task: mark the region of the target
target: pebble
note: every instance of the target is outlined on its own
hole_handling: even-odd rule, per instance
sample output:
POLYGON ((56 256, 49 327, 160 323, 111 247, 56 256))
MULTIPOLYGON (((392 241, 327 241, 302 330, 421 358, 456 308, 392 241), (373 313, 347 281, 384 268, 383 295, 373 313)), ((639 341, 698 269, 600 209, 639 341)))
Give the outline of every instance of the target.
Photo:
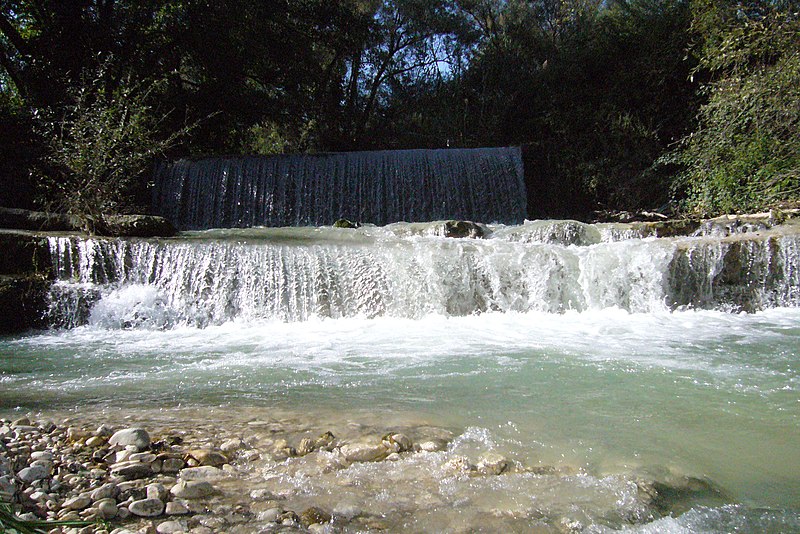
POLYGON ((49 470, 45 466, 41 465, 36 465, 28 467, 21 470, 17 473, 17 477, 22 481, 26 483, 30 483, 39 480, 44 479, 49 474, 49 470))
POLYGON ((134 461, 127 461, 114 464, 111 467, 111 474, 117 476, 130 480, 146 477, 153 474, 153 470, 149 463, 142 463, 134 461))
POLYGON ((119 491, 117 484, 109 482, 109 483, 104 484, 92 492, 91 495, 92 500, 96 502, 114 497, 119 491))
POLYGON ((156 529, 159 534, 170 534, 175 533, 186 532, 186 527, 182 523, 178 521, 170 520, 171 521, 166 521, 159 524, 156 529))
POLYGON ((141 517, 155 517, 161 515, 165 509, 165 503, 159 499, 147 498, 145 499, 137 500, 130 503, 128 510, 134 515, 141 517))
POLYGON ((77 511, 82 510, 87 507, 92 503, 92 499, 90 495, 82 494, 66 500, 62 505, 62 509, 69 510, 73 510, 77 511))
POLYGON ((124 447, 131 446, 135 447, 138 451, 142 451, 150 447, 150 437, 146 430, 142 428, 128 428, 115 432, 109 439, 109 444, 114 445, 118 445, 124 447))
POLYGON ((189 481, 181 480, 176 485, 171 488, 170 493, 177 498, 190 499, 196 499, 206 497, 212 495, 216 492, 215 488, 207 481, 189 481))
POLYGON ((229 454, 237 452, 245 447, 243 440, 239 438, 235 438, 229 440, 225 442, 220 446, 220 450, 224 453, 229 455, 229 454))
POLYGON ((104 519, 112 519, 118 515, 118 510, 116 502, 114 499, 108 498, 109 499, 104 499, 96 503, 96 506, 99 513, 104 519))
POLYGON ((199 467, 193 467, 182 469, 179 473, 180 478, 184 480, 216 480, 226 476, 224 471, 216 467, 208 466, 201 466, 199 467))
POLYGON ((168 515, 184 515, 189 513, 189 510, 186 505, 179 501, 171 501, 166 503, 165 514, 168 515))

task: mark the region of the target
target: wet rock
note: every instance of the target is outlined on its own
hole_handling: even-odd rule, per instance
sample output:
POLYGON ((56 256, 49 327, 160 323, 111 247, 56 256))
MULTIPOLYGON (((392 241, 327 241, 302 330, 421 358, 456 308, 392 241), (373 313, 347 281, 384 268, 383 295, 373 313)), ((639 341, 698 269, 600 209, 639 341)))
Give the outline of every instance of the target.
POLYGON ((198 480, 217 480, 227 476, 224 471, 216 467, 208 466, 204 466, 200 467, 193 467, 182 469, 179 473, 180 478, 187 481, 198 480))
POLYGON ((140 451, 146 450, 150 445, 150 437, 146 430, 139 428, 129 428, 118 431, 111 436, 109 440, 109 444, 114 445, 118 445, 123 447, 130 446, 134 446, 140 451))
POLYGON ((412 450, 413 444, 411 440, 405 435, 401 433, 396 433, 394 434, 388 434, 382 438, 383 445, 395 452, 406 452, 412 450))
POLYGON ((362 510, 357 506, 351 504, 345 503, 341 503, 333 509, 333 516, 336 518, 342 518, 348 521, 351 521, 362 514, 362 510))
POLYGON ((221 445, 220 449, 224 454, 229 455, 234 454, 245 447, 245 443, 239 438, 235 438, 228 440, 221 445))
POLYGON ((176 485, 171 488, 170 492, 174 497, 184 499, 198 499, 212 495, 217 492, 214 487, 207 481, 191 481, 181 480, 176 485))
POLYGON ((453 220, 445 222, 445 236, 452 238, 483 238, 490 233, 487 227, 471 221, 456 220, 453 220))
POLYGON ((218 451, 211 449, 196 449, 188 451, 184 459, 189 466, 206 466, 219 467, 225 464, 229 461, 225 455, 218 451))
POLYGON ((436 452, 444 450, 448 443, 444 440, 437 440, 435 439, 422 442, 417 445, 417 448, 422 451, 429 452, 436 452))
POLYGON ((508 460, 501 455, 493 452, 489 452, 482 455, 476 466, 478 472, 487 475, 498 475, 506 471, 509 465, 508 460))
POLYGON ((381 443, 376 444, 364 443, 353 443, 344 445, 340 448, 341 454, 345 457, 346 461, 351 463, 356 462, 372 462, 384 459, 391 452, 381 443))
POLYGON ((278 522, 283 512, 283 510, 279 508, 272 508, 259 513, 257 517, 259 521, 269 522, 276 523, 278 522))
POLYGON ((159 499, 149 498, 144 499, 131 502, 128 509, 132 514, 141 517, 155 517, 163 514, 165 507, 164 502, 159 499))
POLYGON ((360 224, 356 222, 353 222, 347 219, 341 218, 334 222, 333 227, 338 228, 355 229, 360 227, 360 224))
POLYGON ((307 528, 313 524, 329 523, 331 520, 331 515, 324 510, 318 507, 309 507, 302 512, 299 517, 301 524, 307 528))

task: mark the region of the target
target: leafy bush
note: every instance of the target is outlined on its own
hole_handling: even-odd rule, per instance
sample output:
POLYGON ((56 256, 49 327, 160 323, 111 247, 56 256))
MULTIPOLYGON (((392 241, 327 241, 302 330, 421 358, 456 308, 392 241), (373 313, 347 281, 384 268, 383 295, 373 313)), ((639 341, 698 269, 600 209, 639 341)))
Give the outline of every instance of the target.
POLYGON ((685 139, 674 156, 684 167, 678 186, 686 192, 685 207, 692 211, 709 214, 763 209, 775 204, 800 199, 800 37, 800 22, 796 14, 783 12, 773 7, 766 7, 753 11, 720 8, 718 3, 700 5, 695 15, 695 27, 705 38, 699 67, 708 71, 713 78, 706 86, 708 101, 699 112, 699 129, 685 139))
POLYGON ((48 153, 45 158, 44 196, 47 207, 79 217, 86 231, 93 233, 104 233, 104 215, 122 212, 131 207, 134 189, 142 183, 142 178, 156 157, 175 144, 190 128, 186 128, 159 138, 159 124, 166 116, 157 114, 153 102, 158 83, 147 86, 127 80, 110 90, 102 67, 91 80, 74 89, 66 105, 58 110, 45 112, 39 116, 40 129, 48 143, 48 153))

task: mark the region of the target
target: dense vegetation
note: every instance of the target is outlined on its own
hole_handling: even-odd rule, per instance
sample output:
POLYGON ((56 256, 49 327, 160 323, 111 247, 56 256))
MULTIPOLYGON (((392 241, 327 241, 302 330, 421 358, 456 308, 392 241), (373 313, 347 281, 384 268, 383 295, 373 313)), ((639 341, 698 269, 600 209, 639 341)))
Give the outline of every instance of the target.
POLYGON ((531 174, 570 185, 598 209, 676 209, 705 212, 756 209, 800 198, 800 7, 792 1, 672 0, 153 0, 0 0, 0 177, 0 204, 27 207, 38 203, 83 216, 135 208, 144 201, 149 163, 159 155, 263 153, 423 147, 525 145, 531 174))

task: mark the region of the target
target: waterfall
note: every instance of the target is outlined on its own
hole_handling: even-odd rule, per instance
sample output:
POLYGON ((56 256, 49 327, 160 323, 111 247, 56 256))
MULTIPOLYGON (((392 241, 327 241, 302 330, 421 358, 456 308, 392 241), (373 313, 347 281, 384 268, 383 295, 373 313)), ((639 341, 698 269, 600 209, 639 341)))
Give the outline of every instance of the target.
POLYGON ((181 229, 196 229, 265 226, 317 226, 331 223, 340 218, 383 225, 399 221, 427 221, 445 219, 464 219, 488 222, 521 223, 526 215, 526 196, 520 148, 482 148, 477 149, 406 150, 261 157, 226 157, 164 162, 156 166, 152 209, 181 229))
POLYGON ((354 230, 333 228, 287 228, 191 232, 179 238, 163 240, 120 240, 73 237, 50 237, 51 254, 59 282, 54 285, 54 315, 60 323, 70 326, 87 322, 114 327, 152 326, 161 328, 179 324, 202 326, 236 320, 303 321, 313 317, 379 317, 420 318, 431 315, 460 316, 488 312, 567 312, 617 307, 632 312, 650 312, 687 307, 751 311, 774 306, 800 306, 800 234, 775 230, 754 234, 651 239, 631 238, 633 232, 596 225, 553 221, 497 228, 488 240, 455 239, 438 236, 440 225, 400 224, 354 230))

